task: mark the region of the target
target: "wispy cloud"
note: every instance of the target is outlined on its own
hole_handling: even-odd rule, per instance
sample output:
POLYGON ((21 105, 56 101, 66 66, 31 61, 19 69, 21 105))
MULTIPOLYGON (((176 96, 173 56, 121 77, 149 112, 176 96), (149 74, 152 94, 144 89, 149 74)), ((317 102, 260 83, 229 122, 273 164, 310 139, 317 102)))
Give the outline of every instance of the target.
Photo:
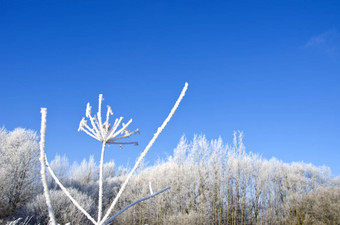
POLYGON ((314 48, 319 50, 330 55, 334 56, 340 53, 340 34, 337 30, 333 29, 332 29, 315 36, 311 37, 304 46, 306 48, 314 48))

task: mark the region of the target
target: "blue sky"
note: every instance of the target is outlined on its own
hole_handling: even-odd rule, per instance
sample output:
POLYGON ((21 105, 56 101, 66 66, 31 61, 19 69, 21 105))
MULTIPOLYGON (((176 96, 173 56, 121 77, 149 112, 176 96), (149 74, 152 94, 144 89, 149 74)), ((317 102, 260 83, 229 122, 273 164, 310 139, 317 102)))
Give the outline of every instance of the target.
POLYGON ((114 159, 120 165, 132 164, 169 112, 186 81, 190 84, 187 94, 174 117, 148 154, 146 160, 152 163, 158 158, 170 154, 184 133, 190 141, 194 134, 205 134, 208 139, 222 137, 225 142, 231 142, 233 130, 244 131, 246 150, 259 153, 266 158, 275 157, 286 162, 297 161, 329 166, 335 175, 340 175, 340 72, 340 1, 193 1, 5 1, 0 2, 0 125, 10 130, 21 127, 38 131, 40 126, 40 107, 48 107, 47 154, 51 160, 56 153, 67 155, 70 160, 79 160, 92 154, 98 162, 100 153, 100 143, 77 131, 80 119, 84 116, 87 101, 96 107, 99 93, 104 95, 104 105, 111 105, 115 116, 124 116, 124 122, 133 117, 130 129, 139 128, 142 134, 133 138, 141 143, 138 147, 129 146, 121 150, 116 146, 110 147, 106 155, 106 160, 114 159))

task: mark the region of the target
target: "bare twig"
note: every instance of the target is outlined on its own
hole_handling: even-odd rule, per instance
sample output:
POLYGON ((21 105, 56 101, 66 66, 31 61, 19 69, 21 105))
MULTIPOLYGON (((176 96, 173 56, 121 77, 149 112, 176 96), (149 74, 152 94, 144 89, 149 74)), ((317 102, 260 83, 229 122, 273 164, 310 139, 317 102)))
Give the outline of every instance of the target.
POLYGON ((155 193, 150 195, 137 200, 134 202, 125 207, 114 215, 114 216, 111 217, 102 224, 105 225, 106 225, 113 221, 114 219, 128 209, 136 204, 154 197, 159 194, 170 189, 170 187, 167 187, 155 193))

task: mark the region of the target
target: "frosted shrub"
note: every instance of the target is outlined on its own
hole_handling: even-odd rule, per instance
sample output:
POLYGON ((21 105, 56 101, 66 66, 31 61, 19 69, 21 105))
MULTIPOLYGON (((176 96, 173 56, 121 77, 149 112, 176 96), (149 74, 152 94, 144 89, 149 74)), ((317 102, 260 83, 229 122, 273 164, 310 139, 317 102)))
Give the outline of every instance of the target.
MULTIPOLYGON (((50 193, 51 199, 53 206, 57 223, 64 224, 69 223, 73 225, 82 224, 82 225, 91 224, 91 222, 78 210, 61 190, 51 190, 50 193)), ((31 224, 48 224, 49 220, 49 217, 46 204, 45 199, 43 194, 39 194, 29 203, 25 206, 24 210, 24 214, 28 216, 31 215, 35 215, 31 220, 31 224)), ((92 198, 91 198, 84 193, 79 192, 75 189, 67 189, 70 193, 79 203, 86 211, 94 213, 95 209, 95 203, 92 198)))
POLYGON ((290 205, 290 215, 288 223, 303 224, 340 224, 340 187, 321 187, 304 196, 300 204, 296 205, 290 205))

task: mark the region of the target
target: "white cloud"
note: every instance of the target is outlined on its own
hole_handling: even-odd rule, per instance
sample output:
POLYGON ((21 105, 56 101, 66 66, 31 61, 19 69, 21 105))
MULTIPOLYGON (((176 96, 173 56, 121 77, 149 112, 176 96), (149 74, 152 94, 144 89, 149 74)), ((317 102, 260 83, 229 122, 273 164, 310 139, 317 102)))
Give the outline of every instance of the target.
POLYGON ((314 48, 333 56, 340 52, 340 35, 338 31, 334 29, 332 29, 315 36, 311 37, 304 46, 306 48, 314 48))

